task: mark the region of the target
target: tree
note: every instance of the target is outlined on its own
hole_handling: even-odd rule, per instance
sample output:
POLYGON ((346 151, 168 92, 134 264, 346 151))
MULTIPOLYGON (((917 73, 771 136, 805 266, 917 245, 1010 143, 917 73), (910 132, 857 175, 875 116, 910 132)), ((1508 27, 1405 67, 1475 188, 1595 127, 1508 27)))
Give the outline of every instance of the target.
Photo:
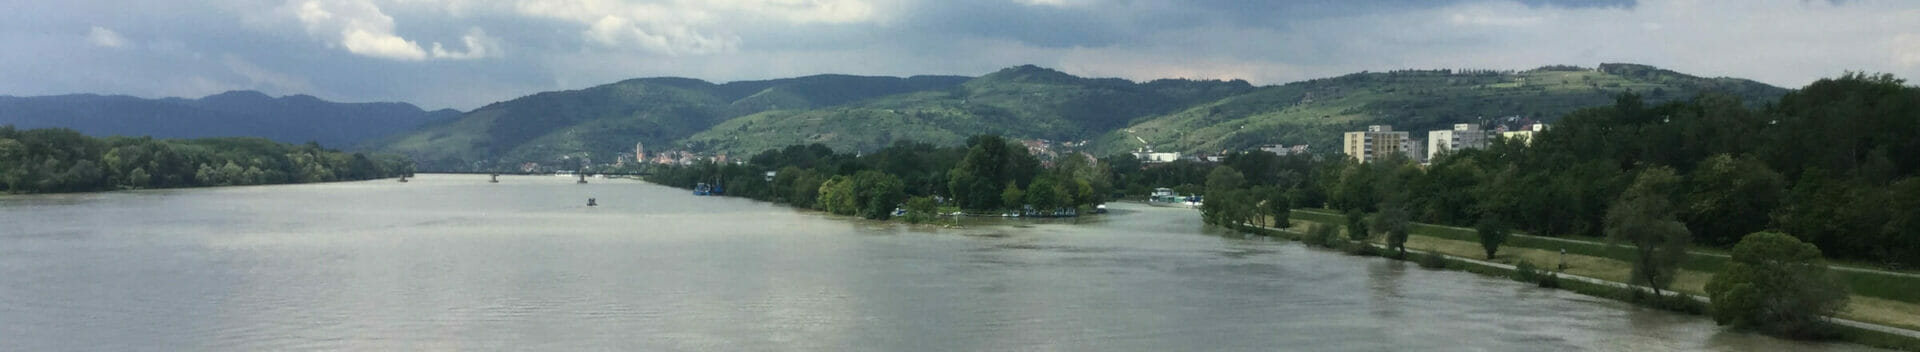
POLYGON ((1624 192, 1607 213, 1605 219, 1607 236, 1610 240, 1628 243, 1634 247, 1632 282, 1650 287, 1658 295, 1673 281, 1678 266, 1686 257, 1690 235, 1685 225, 1674 219, 1675 210, 1669 198, 1680 181, 1671 169, 1664 167, 1650 167, 1641 171, 1631 186, 1624 192))
POLYGON ((1891 217, 1881 230, 1884 246, 1879 247, 1883 252, 1878 255, 1889 264, 1904 263, 1908 265, 1920 266, 1920 177, 1910 177, 1891 185, 1888 193, 1892 199, 1887 203, 1891 217))
POLYGON ((1769 221, 1769 213, 1781 203, 1786 185, 1783 177, 1759 161, 1751 158, 1735 158, 1725 153, 1706 158, 1689 176, 1687 202, 1682 210, 1683 217, 1691 232, 1704 243, 1720 246, 1730 246, 1742 236, 1763 229, 1769 221))
POLYGON ((1203 219, 1205 223, 1225 226, 1230 225, 1236 220, 1234 215, 1240 212, 1245 205, 1238 204, 1240 188, 1244 186, 1245 182, 1244 176, 1232 167, 1223 165, 1214 168, 1207 176, 1205 200, 1201 207, 1203 219))
POLYGON ((128 186, 134 188, 145 188, 149 186, 151 177, 145 170, 146 169, 137 167, 130 171, 127 176, 128 186))
POLYGON ((1817 247, 1785 234, 1770 232, 1757 232, 1746 236, 1734 246, 1730 261, 1705 287, 1711 299, 1711 312, 1717 323, 1795 337, 1808 337, 1823 331, 1824 321, 1844 308, 1849 298, 1844 285, 1828 275, 1827 268, 1817 247))
POLYGON ((923 196, 916 196, 908 199, 905 204, 905 208, 907 212, 903 219, 910 223, 924 223, 933 221, 938 218, 938 207, 935 201, 931 197, 923 196))
POLYGON ((1052 177, 1042 176, 1033 181, 1025 192, 1024 198, 1026 204, 1032 205, 1037 211, 1048 212, 1062 208, 1071 204, 1071 198, 1052 177))
POLYGON ((1024 203, 1025 197, 1025 193, 1016 183, 1009 181, 1000 194, 1001 199, 1004 206, 1010 209, 1019 210, 1024 203))
POLYGON ((1348 235, 1351 240, 1364 242, 1369 239, 1371 234, 1367 227, 1366 214, 1358 210, 1349 210, 1345 216, 1348 235))
POLYGON ((830 213, 842 215, 854 215, 860 210, 854 192, 853 181, 850 177, 836 175, 824 181, 819 188, 818 199, 819 208, 830 213))
POLYGON ((1268 188, 1264 194, 1264 199, 1262 205, 1262 209, 1266 215, 1272 219, 1271 227, 1280 228, 1288 228, 1292 226, 1290 221, 1291 205, 1291 200, 1286 193, 1277 188, 1268 188))
POLYGON ((1380 211, 1373 216, 1373 230, 1386 234, 1388 249, 1397 250, 1399 257, 1404 258, 1406 253, 1405 244, 1409 238, 1409 214, 1405 206, 1400 201, 1394 200, 1400 196, 1391 196, 1389 201, 1382 203, 1379 207, 1380 211))
POLYGON ((1484 216, 1476 223, 1476 233, 1479 241, 1486 254, 1486 258, 1490 260, 1494 258, 1499 247, 1507 240, 1509 233, 1504 224, 1497 217, 1489 216, 1484 216))
POLYGON ((859 215, 867 219, 882 220, 888 219, 906 198, 904 190, 904 184, 898 177, 876 170, 864 170, 855 174, 854 178, 855 182, 853 186, 856 191, 856 204, 860 205, 859 215))

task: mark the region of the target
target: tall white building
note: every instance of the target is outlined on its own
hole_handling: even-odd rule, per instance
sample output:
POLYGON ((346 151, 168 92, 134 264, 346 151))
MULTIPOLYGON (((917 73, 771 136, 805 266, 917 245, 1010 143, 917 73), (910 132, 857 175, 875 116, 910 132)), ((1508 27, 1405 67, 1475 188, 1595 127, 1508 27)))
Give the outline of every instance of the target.
POLYGON ((1390 125, 1370 125, 1366 131, 1346 132, 1343 136, 1343 153, 1363 163, 1368 163, 1393 154, 1402 153, 1407 149, 1408 132, 1402 131, 1393 131, 1390 125))
POLYGON ((1425 159, 1431 160, 1441 154, 1452 150, 1475 149, 1485 148, 1494 134, 1492 131, 1484 130, 1477 124, 1462 123, 1453 125, 1453 129, 1428 131, 1425 159))

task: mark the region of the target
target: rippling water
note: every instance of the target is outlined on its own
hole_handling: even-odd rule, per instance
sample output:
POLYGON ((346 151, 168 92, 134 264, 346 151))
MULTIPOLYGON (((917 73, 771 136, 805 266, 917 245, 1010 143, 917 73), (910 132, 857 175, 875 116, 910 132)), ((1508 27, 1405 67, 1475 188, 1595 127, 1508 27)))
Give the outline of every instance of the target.
POLYGON ((492 185, 482 176, 424 175, 409 183, 379 182, 0 197, 0 350, 976 350, 1482 350, 1507 351, 1638 350, 1809 351, 1862 350, 1854 345, 1800 343, 1720 330, 1705 318, 1666 313, 1464 273, 1430 271, 1397 262, 1355 257, 1206 229, 1191 210, 1118 205, 1113 215, 1054 221, 969 220, 964 229, 940 229, 842 218, 739 199, 690 196, 688 192, 630 181, 598 180, 584 186, 560 177, 507 177, 492 185), (584 207, 588 197, 598 197, 600 207, 584 207))

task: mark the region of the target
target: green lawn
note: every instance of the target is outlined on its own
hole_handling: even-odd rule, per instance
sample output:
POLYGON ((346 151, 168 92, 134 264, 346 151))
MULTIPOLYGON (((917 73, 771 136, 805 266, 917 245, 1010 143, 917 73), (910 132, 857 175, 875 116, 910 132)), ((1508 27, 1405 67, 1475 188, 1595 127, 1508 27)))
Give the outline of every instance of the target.
MULTIPOLYGON (((1920 279, 1867 272, 1832 270, 1833 274, 1846 283, 1855 295, 1887 299, 1912 303, 1920 302, 1920 279)), ((1624 246, 1613 246, 1599 240, 1571 239, 1576 242, 1570 242, 1531 236, 1510 236, 1504 247, 1517 247, 1557 251, 1563 249, 1569 254, 1626 260, 1632 257, 1631 248, 1624 246)), ((1412 234, 1461 241, 1478 242, 1478 237, 1472 230, 1446 226, 1415 223, 1410 226, 1412 234)), ((1709 273, 1718 273, 1730 258, 1706 254, 1695 249, 1682 264, 1683 269, 1709 273)), ((1345 217, 1326 210, 1294 210, 1291 216, 1295 219, 1330 224, 1345 224, 1345 217)))

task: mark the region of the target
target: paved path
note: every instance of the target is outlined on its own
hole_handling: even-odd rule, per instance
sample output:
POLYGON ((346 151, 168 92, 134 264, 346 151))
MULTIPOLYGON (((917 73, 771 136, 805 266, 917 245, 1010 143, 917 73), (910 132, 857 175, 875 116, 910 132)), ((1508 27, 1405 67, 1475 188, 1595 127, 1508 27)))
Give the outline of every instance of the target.
MULTIPOLYGON (((1920 339, 1920 330, 1915 330, 1832 317, 1831 321, 1840 325, 1893 334, 1915 339, 1920 339)), ((1560 273, 1556 273, 1560 278, 1620 288, 1637 289, 1637 287, 1623 283, 1590 277, 1560 273)), ((1483 266, 1487 266, 1511 270, 1517 270, 1516 266, 1470 258, 1441 254, 1449 259, 1483 266)), ((1297 231, 1247 224, 1241 224, 1245 226, 1297 234, 1304 234, 1297 231)), ((1710 302, 1709 297, 1694 295, 1687 296, 1704 303, 1710 302)), ((1426 254, 1426 251, 1407 249, 1408 254, 1426 254)), ((1383 250, 1387 249, 1386 245, 1367 243, 1372 246, 1383 250)))
MULTIPOLYGON (((1905 272, 1864 268, 1853 266, 1830 264, 1829 269, 1842 271, 1875 274, 1920 279, 1920 274, 1905 272)), ((1590 241, 1514 233, 1509 236, 1583 245, 1605 245, 1607 243, 1590 241)), ((1722 258, 1731 258, 1726 254, 1715 253, 1689 250, 1689 254, 1722 258)), ((1294 209, 1293 211, 1329 216, 1344 216, 1344 215, 1312 210, 1294 209)), ((1474 229, 1444 225, 1417 223, 1422 225, 1468 231, 1475 231, 1474 229)))

